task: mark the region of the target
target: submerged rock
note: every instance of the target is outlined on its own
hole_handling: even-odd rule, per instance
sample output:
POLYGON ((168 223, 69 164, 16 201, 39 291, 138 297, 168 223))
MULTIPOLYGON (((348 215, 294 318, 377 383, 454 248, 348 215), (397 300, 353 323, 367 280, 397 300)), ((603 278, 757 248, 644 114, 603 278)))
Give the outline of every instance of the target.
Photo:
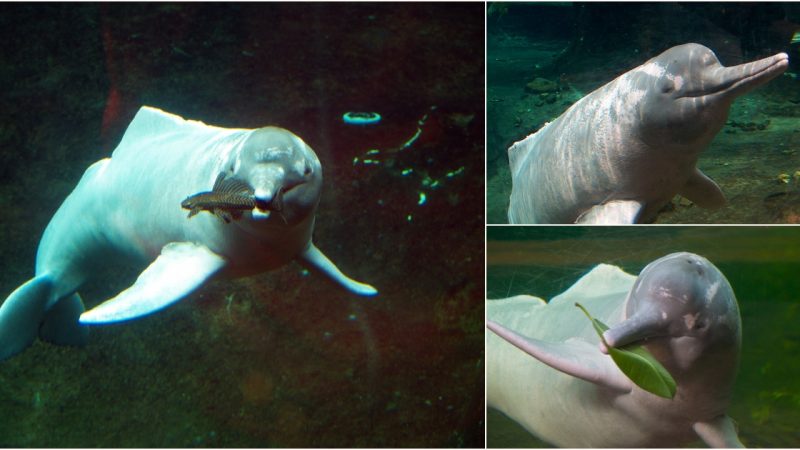
POLYGON ((525 92, 537 94, 543 93, 554 92, 558 90, 558 86, 556 82, 543 78, 535 78, 534 80, 526 84, 525 88, 525 92))

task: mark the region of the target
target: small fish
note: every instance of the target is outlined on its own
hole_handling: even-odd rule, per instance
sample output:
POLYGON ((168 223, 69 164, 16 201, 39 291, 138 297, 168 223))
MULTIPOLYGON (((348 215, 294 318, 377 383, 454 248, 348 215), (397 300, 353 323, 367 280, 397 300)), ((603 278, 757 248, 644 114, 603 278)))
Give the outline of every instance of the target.
POLYGON ((189 210, 188 219, 202 211, 209 211, 227 223, 241 218, 243 211, 252 210, 256 205, 254 190, 245 182, 233 178, 227 179, 224 171, 218 175, 211 191, 203 192, 189 196, 181 202, 182 208, 189 210))

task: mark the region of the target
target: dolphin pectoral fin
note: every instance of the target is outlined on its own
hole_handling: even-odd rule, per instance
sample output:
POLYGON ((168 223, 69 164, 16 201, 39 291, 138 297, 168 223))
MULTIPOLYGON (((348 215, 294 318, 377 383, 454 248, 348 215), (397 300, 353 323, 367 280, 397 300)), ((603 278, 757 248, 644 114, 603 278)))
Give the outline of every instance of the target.
POLYGON ((714 209, 722 207, 726 205, 727 201, 719 186, 712 180, 700 171, 696 167, 694 171, 687 182, 679 192, 679 194, 701 207, 710 209, 714 209))
POLYGON ((43 316, 52 291, 52 283, 46 276, 39 276, 28 281, 11 293, 0 308, 0 360, 3 360, 21 352, 35 340, 43 316))
POLYGON ((164 246, 156 260, 141 273, 134 284, 113 298, 80 315, 80 322, 84 324, 95 324, 112 323, 137 318, 158 311, 185 297, 223 267, 226 263, 223 258, 202 245, 188 242, 173 242, 164 246))
POLYGON ((329 259, 310 241, 308 248, 300 255, 299 261, 308 269, 319 272, 323 274, 336 283, 348 290, 358 295, 365 296, 372 296, 377 294, 378 292, 374 287, 354 280, 343 274, 333 262, 329 259))
POLYGON ((693 428, 698 435, 709 447, 716 448, 745 448, 739 439, 737 434, 736 427, 732 419, 726 415, 722 415, 706 422, 698 422, 693 425, 693 428))
POLYGON ((43 340, 59 345, 80 346, 85 345, 88 339, 88 327, 79 322, 79 317, 85 310, 84 305, 78 293, 74 293, 61 299, 52 307, 46 313, 39 329, 39 337, 43 340))
POLYGON ((607 225, 620 224, 632 224, 636 222, 643 207, 643 203, 633 200, 611 200, 599 205, 596 205, 585 211, 576 219, 575 223, 584 224, 603 224, 607 225))
POLYGON ((518 303, 527 307, 535 307, 546 306, 547 302, 540 298, 525 294, 520 294, 514 296, 500 299, 492 300, 490 301, 502 301, 508 304, 514 303, 518 303))
POLYGON ((601 353, 598 347, 578 339, 570 339, 562 343, 553 343, 525 337, 493 321, 487 321, 487 327, 496 334, 521 350, 547 365, 557 370, 580 379, 624 393, 630 392, 633 388, 633 383, 619 370, 610 357, 601 353))

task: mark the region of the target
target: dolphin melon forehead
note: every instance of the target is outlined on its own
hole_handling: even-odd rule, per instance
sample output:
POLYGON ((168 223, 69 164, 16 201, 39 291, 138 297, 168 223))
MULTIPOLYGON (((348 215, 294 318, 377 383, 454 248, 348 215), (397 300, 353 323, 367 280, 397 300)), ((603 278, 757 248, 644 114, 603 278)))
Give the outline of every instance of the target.
POLYGON ((296 166, 305 166, 305 160, 309 160, 314 165, 318 165, 318 159, 315 153, 300 137, 289 131, 279 127, 271 126, 250 130, 246 139, 229 155, 229 161, 233 160, 233 171, 238 172, 243 162, 248 164, 271 161, 296 159, 296 166))
POLYGON ((668 62, 693 63, 701 63, 718 62, 716 55, 711 49, 703 45, 696 43, 688 43, 669 48, 660 54, 653 58, 668 62))
POLYGON ((730 284, 721 272, 712 263, 702 256, 686 252, 680 252, 667 255, 651 263, 643 269, 638 278, 633 289, 634 300, 640 300, 645 297, 656 298, 667 301, 673 300, 690 308, 704 309, 710 308, 722 313, 730 309, 730 303, 736 301, 730 284))
MULTIPOLYGON (((689 296, 693 294, 694 288, 698 274, 694 269, 691 255, 687 253, 673 253, 650 263, 640 272, 633 289, 633 302, 641 301, 647 298, 652 300, 657 299, 664 301, 674 300, 685 304, 689 302, 689 296)), ((629 308, 633 306, 630 301, 629 308)))
POLYGON ((668 80, 673 83, 674 90, 680 91, 689 81, 683 75, 691 75, 692 67, 706 67, 715 64, 719 65, 719 61, 714 52, 701 44, 690 43, 673 47, 652 58, 638 68, 638 71, 650 76, 652 81, 659 80, 668 80))
POLYGON ((683 75, 668 72, 666 67, 659 61, 652 61, 652 60, 640 66, 640 71, 645 74, 650 76, 653 80, 664 79, 671 81, 674 85, 674 89, 681 90, 685 82, 683 75))
POLYGON ((304 141, 296 135, 285 129, 277 127, 265 127, 254 130, 244 143, 242 150, 250 153, 250 156, 259 161, 274 159, 283 156, 290 156, 296 151, 308 148, 304 141))

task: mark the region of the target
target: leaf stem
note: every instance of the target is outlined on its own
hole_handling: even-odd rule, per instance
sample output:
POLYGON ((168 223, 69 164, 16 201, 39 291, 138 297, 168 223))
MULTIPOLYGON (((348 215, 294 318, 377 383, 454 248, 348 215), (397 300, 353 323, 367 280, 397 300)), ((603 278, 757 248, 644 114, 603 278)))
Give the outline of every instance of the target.
POLYGON ((610 348, 610 347, 605 340, 602 332, 601 331, 601 327, 597 320, 593 318, 587 310, 581 304, 576 302, 574 305, 580 309, 589 319, 592 323, 594 328, 601 340, 603 344, 606 348, 610 348))

